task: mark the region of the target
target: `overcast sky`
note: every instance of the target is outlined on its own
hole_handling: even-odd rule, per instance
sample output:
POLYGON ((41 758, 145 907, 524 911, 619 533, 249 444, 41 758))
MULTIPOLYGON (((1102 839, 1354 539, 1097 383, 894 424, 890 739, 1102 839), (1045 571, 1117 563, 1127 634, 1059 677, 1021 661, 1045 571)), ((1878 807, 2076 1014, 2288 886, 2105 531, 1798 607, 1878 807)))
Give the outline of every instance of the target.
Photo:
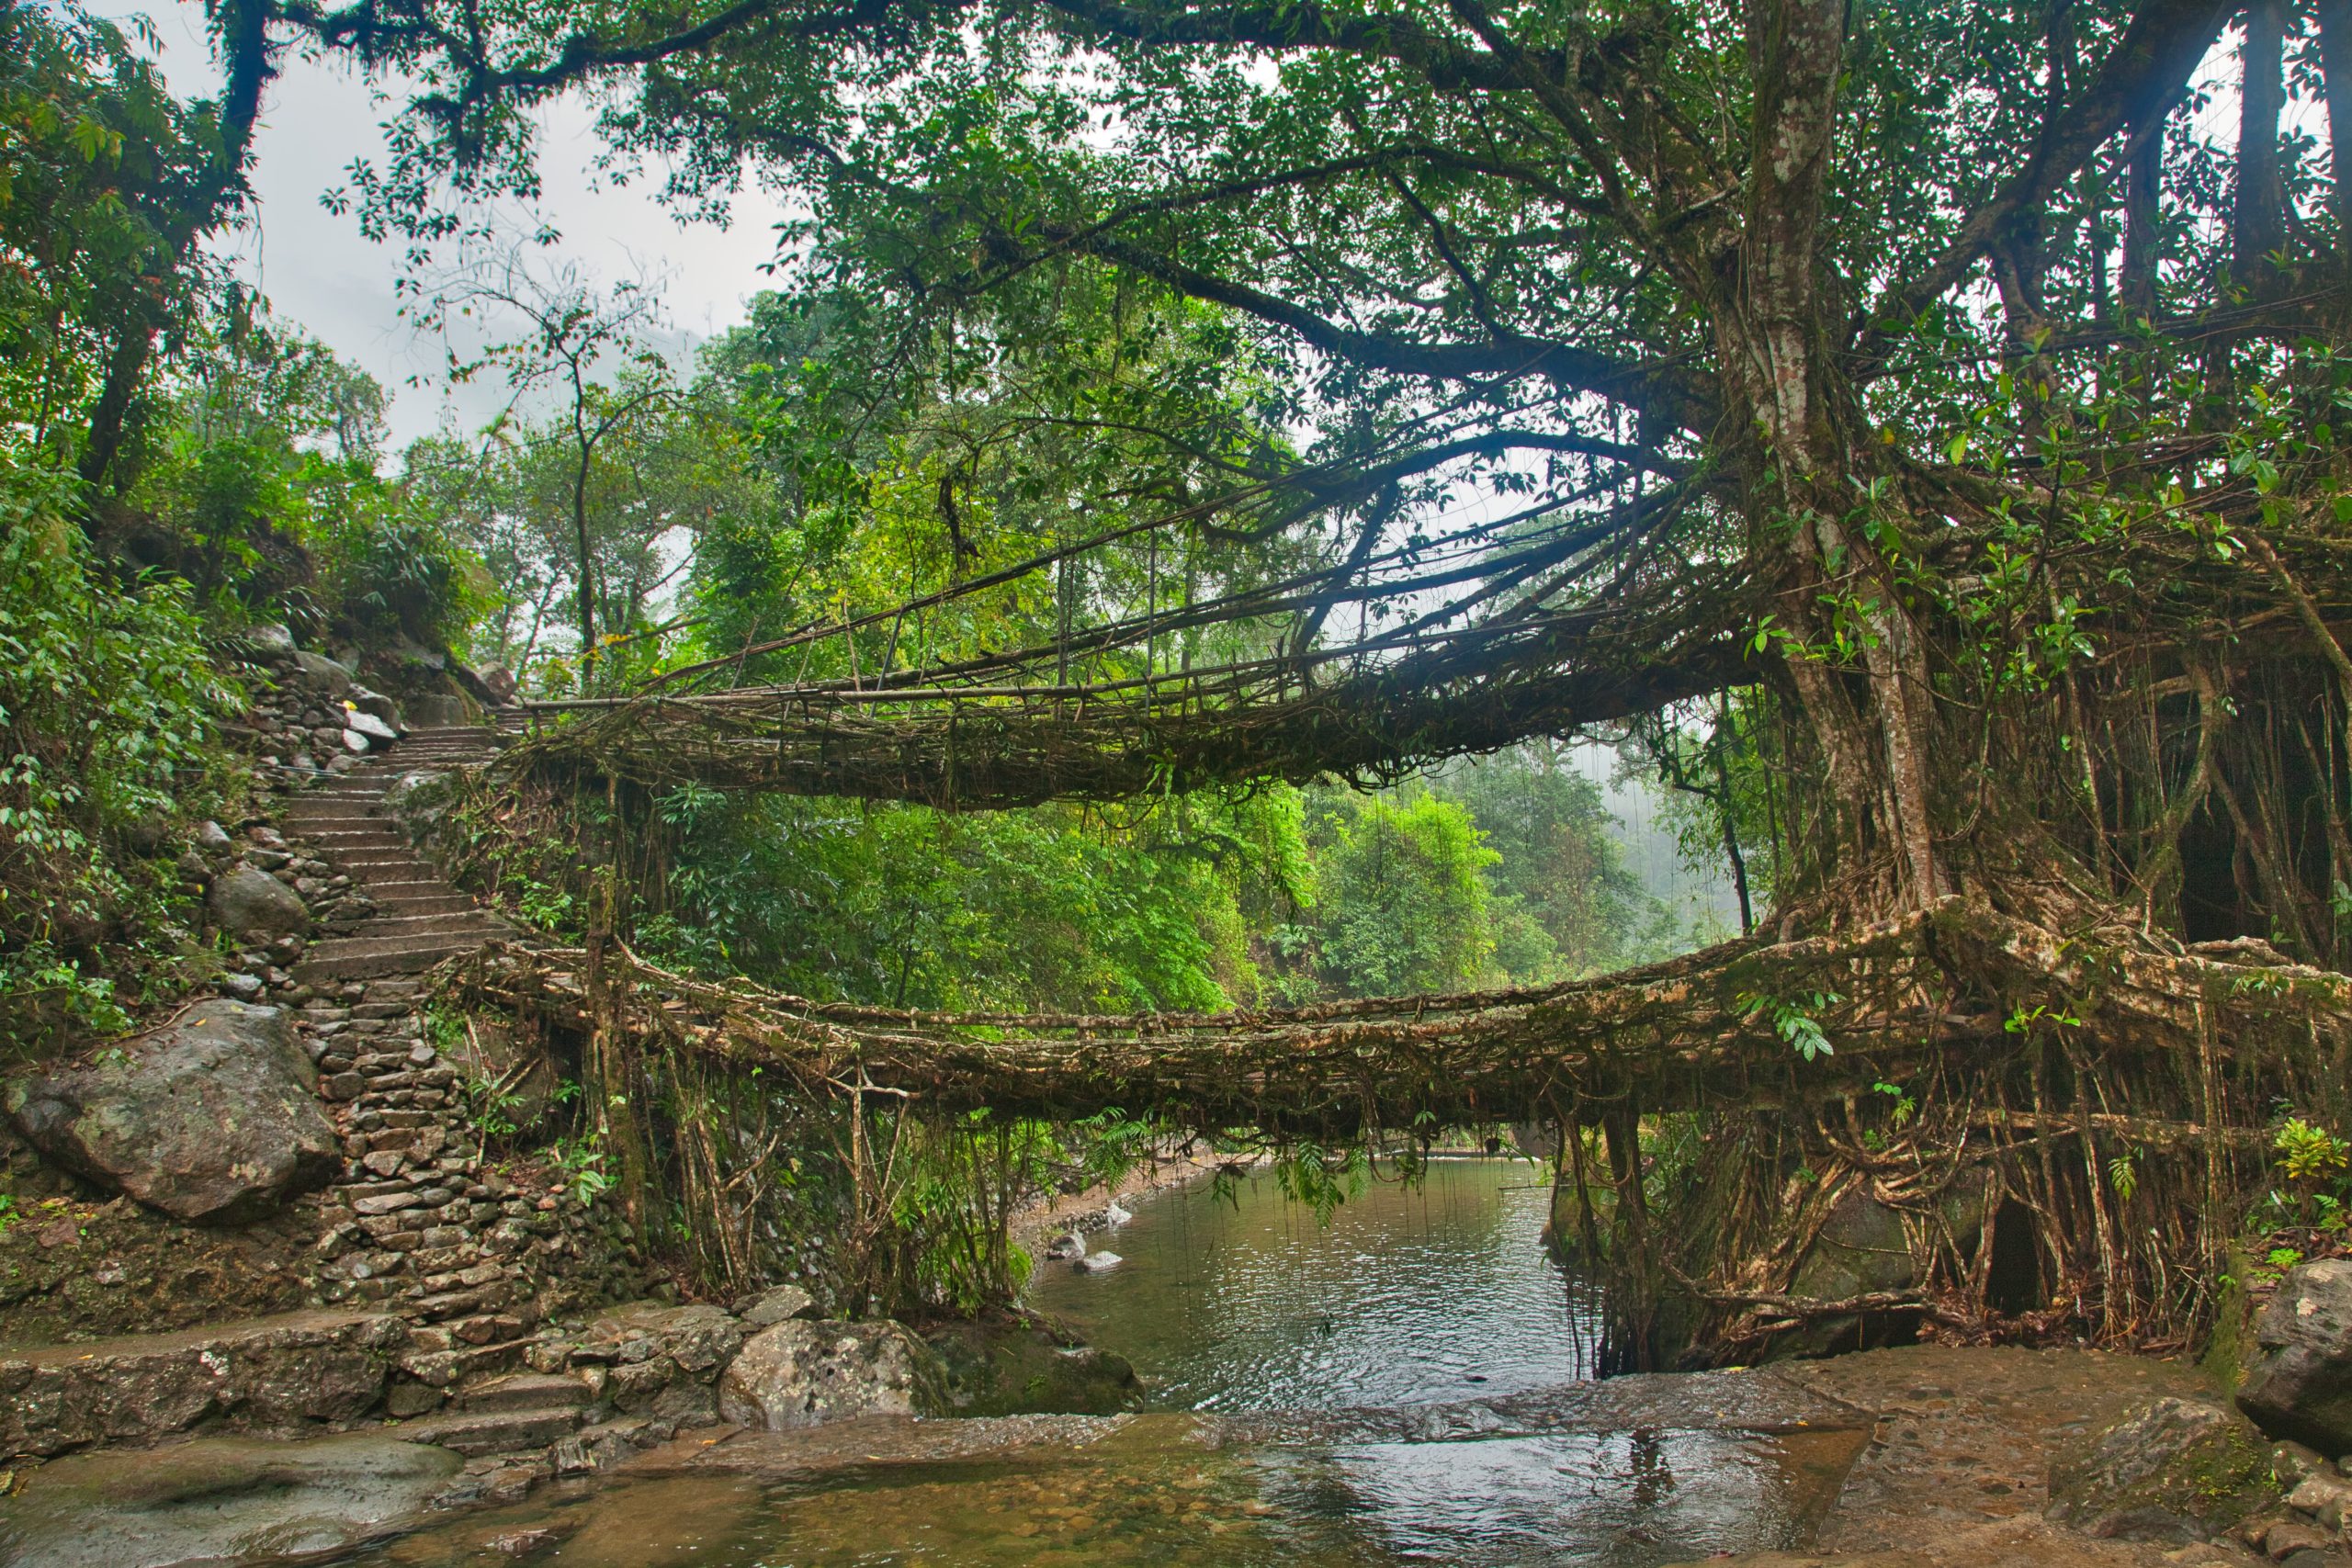
MULTIPOLYGON (((394 284, 403 259, 397 245, 379 246, 361 237, 356 217, 330 215, 320 204, 321 194, 342 184, 350 160, 380 152, 379 108, 354 73, 290 56, 266 98, 253 178, 260 204, 256 218, 224 248, 277 309, 380 379, 391 395, 394 444, 429 433, 452 412, 464 425, 481 423, 503 401, 499 387, 461 389, 454 404, 443 388, 411 389, 407 380, 434 367, 436 356, 397 319, 394 284)), ((551 115, 541 163, 546 189, 538 209, 564 236, 556 253, 608 281, 645 272, 670 277, 663 292, 673 321, 687 339, 697 340, 742 320, 744 302, 765 285, 759 265, 772 257, 780 207, 763 194, 745 196, 729 228, 682 227, 646 187, 615 186, 593 167, 598 146, 585 110, 567 105, 551 115)), ((92 9, 119 20, 142 12, 153 19, 164 45, 161 63, 172 89, 181 97, 217 96, 220 75, 208 50, 199 0, 103 0, 92 9)))

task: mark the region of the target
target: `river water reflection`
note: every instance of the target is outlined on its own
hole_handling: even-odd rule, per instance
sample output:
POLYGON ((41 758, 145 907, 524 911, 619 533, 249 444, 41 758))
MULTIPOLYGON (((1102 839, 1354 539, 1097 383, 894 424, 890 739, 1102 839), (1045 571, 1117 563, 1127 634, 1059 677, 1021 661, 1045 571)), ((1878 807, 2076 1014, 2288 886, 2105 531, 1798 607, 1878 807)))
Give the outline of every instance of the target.
POLYGON ((1419 1188, 1377 1183, 1321 1225, 1263 1181, 1241 1184, 1237 1207, 1197 1187, 1137 1201, 1133 1223, 1092 1241, 1125 1260, 1105 1275, 1042 1265, 1031 1300, 1132 1359, 1152 1386, 1153 1411, 1122 1419, 1039 1418, 827 1429, 833 1458, 819 1461, 805 1437, 743 1438, 598 1483, 567 1483, 499 1515, 471 1516, 367 1555, 379 1568, 444 1568, 515 1561, 572 1568, 633 1568, 686 1562, 738 1568, 1254 1568, 1444 1563, 1472 1568, 1649 1568, 1730 1551, 1804 1548, 1867 1435, 1825 1411, 1674 1378, 1582 1382, 1592 1331, 1578 1292, 1538 1244, 1546 1198, 1536 1168, 1509 1159, 1439 1161, 1419 1188))
POLYGON ((1237 1182, 1229 1202, 1201 1183, 1135 1200, 1133 1222, 1090 1239, 1124 1259, 1108 1274, 1080 1274, 1064 1263, 1042 1263, 1028 1291, 1031 1303, 1134 1361, 1158 1407, 1227 1410, 1321 1409, 1461 1401, 1573 1382, 1586 1376, 1595 1330, 1578 1292, 1540 1244, 1550 1193, 1542 1167, 1521 1159, 1435 1158, 1419 1184, 1376 1180, 1319 1224, 1311 1211, 1284 1200, 1269 1176, 1237 1182))

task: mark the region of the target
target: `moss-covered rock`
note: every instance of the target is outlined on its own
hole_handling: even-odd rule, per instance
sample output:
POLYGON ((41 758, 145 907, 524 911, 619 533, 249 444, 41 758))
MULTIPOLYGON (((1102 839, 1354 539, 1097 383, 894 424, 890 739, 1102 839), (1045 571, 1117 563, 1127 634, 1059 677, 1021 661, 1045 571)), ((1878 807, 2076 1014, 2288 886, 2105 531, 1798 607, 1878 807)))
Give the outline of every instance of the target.
POLYGON ((2269 1443, 2250 1422, 2216 1404, 2166 1396, 2107 1428, 2086 1450, 2052 1462, 2050 1517, 2096 1536, 2136 1540, 2188 1541, 2217 1537, 2280 1498, 2269 1443))
POLYGON ((956 1414, 965 1416, 1042 1414, 1112 1415, 1136 1406, 1144 1393, 1131 1363, 1117 1354, 1084 1345, 1053 1320, 1032 1314, 1009 1314, 935 1327, 924 1336, 945 1370, 949 1395, 956 1414))

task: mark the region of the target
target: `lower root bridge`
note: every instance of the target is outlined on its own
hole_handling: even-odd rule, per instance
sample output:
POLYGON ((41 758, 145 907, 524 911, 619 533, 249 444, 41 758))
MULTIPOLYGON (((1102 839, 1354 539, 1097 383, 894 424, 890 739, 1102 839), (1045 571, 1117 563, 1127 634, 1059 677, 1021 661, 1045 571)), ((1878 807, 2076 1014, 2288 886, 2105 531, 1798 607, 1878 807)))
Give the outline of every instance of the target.
MULTIPOLYGON (((2185 1339, 2209 1316, 2228 1235, 2267 1168, 2265 1120, 2281 1100, 2325 1112, 2340 1099, 2352 1029, 2352 977, 2290 963, 2259 941, 2179 947, 2124 928, 2069 937, 1956 897, 1913 915, 1796 941, 1735 942, 1611 976, 1548 987, 1212 1014, 943 1014, 813 1002, 739 981, 718 985, 665 972, 614 942, 581 951, 495 946, 455 964, 442 982, 456 999, 616 1044, 636 1078, 762 1075, 865 1118, 1078 1120, 1114 1110, 1190 1137, 1255 1136, 1322 1151, 1355 1139, 1409 1143, 1442 1127, 1541 1128, 1555 1157, 1555 1239, 1587 1257, 1606 1285, 1613 1358, 1645 1366, 1694 1344, 1727 1358, 1825 1319, 1892 1319, 1964 1337, 2064 1323, 2110 1343, 2185 1339), (1825 1227, 1865 1202, 1892 1213, 1914 1263, 1912 1287, 1815 1297, 1791 1292, 1825 1227)), ((855 1158, 878 1162, 885 1139, 860 1134, 855 1158)))

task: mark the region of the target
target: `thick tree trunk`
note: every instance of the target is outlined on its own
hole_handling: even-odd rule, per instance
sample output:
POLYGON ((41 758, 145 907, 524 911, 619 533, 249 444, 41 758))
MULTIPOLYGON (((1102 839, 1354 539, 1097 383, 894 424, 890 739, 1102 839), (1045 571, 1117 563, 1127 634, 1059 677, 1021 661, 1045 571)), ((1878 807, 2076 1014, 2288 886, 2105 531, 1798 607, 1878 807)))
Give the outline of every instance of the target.
POLYGON ((1834 311, 1820 281, 1817 242, 1849 10, 1842 0, 1789 0, 1751 12, 1758 99, 1745 228, 1735 265, 1717 292, 1715 326, 1726 381, 1724 405, 1744 414, 1752 431, 1746 476, 1752 555, 1772 583, 1785 680, 1820 749, 1838 820, 1831 850, 1841 864, 1821 868, 1843 881, 1864 875, 1863 908, 1874 914, 1923 907, 1944 894, 1946 882, 1935 845, 1927 758, 1931 725, 1922 641, 1871 531, 1885 519, 1866 516, 1860 534, 1847 525, 1858 495, 1852 454, 1864 449, 1849 395, 1836 375, 1827 334, 1834 311))
MULTIPOLYGON (((266 39, 270 7, 261 0, 223 0, 213 15, 227 73, 220 110, 220 152, 197 186, 153 217, 158 239, 152 262, 167 280, 186 269, 200 240, 236 210, 243 197, 244 175, 264 90, 277 73, 276 51, 266 39)), ((78 467, 81 476, 95 486, 114 476, 132 411, 152 360, 155 337, 168 322, 168 287, 136 299, 117 336, 78 467)))
POLYGON ((2352 0, 2317 0, 2315 7, 2328 118, 2330 144, 2331 208, 2337 220, 2338 264, 2352 268, 2352 177, 2348 177, 2345 161, 2352 152, 2352 0))
POLYGON ((2235 192, 2233 211, 2233 254, 2235 277, 2240 284, 2264 293, 2277 286, 2278 270, 2274 257, 2285 246, 2285 201, 2278 135, 2279 119, 2284 107, 2284 59, 2285 0, 2254 0, 2247 7, 2235 192))
POLYGON ((2157 310, 2157 265, 2161 241, 2160 200, 2165 115, 2159 115, 2153 125, 2134 130, 2124 185, 2125 233, 2119 293, 2126 316, 2141 320, 2152 318, 2157 310))

